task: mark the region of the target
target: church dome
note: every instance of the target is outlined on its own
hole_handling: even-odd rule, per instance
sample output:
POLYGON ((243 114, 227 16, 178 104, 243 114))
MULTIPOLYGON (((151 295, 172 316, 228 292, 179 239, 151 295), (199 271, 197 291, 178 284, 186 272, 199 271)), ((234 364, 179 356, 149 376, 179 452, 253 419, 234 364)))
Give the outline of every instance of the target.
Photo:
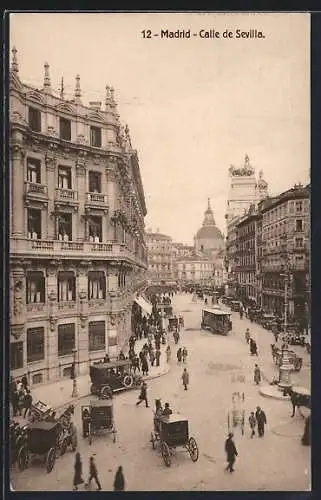
POLYGON ((204 214, 204 219, 202 227, 198 230, 195 237, 195 241, 201 243, 206 239, 206 245, 207 249, 221 247, 224 240, 223 236, 220 230, 215 223, 213 212, 210 205, 210 201, 208 198, 208 207, 204 214))
POLYGON ((195 239, 223 239, 223 236, 220 230, 220 229, 215 226, 203 226, 197 231, 195 239))

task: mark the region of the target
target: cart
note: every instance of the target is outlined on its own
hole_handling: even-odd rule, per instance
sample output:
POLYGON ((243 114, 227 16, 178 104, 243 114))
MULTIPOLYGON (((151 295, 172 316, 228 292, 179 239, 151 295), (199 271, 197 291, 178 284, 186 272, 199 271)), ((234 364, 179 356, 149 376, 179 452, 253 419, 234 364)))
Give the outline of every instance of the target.
POLYGON ((43 456, 46 469, 49 474, 54 466, 59 446, 59 441, 61 433, 61 425, 57 422, 40 421, 35 423, 30 424, 26 440, 19 450, 17 458, 19 470, 24 470, 35 456, 43 456))
POLYGON ((179 329, 179 321, 177 317, 175 316, 173 316, 168 318, 168 331, 171 332, 179 329))
POLYGON ((150 442, 152 443, 152 447, 154 450, 159 443, 159 448, 164 462, 167 467, 170 467, 173 455, 178 447, 182 447, 189 452, 191 460, 195 463, 199 457, 199 451, 197 443, 194 437, 190 437, 189 434, 188 420, 183 417, 179 414, 171 414, 171 415, 154 418, 154 430, 151 434, 150 442))
POLYGON ((244 392, 233 392, 232 397, 232 404, 231 409, 228 413, 228 432, 232 432, 238 425, 241 429, 242 437, 244 434, 245 420, 245 416, 244 403, 245 399, 244 392))
POLYGON ((113 403, 111 399, 99 399, 97 400, 92 400, 89 405, 81 407, 83 434, 84 438, 88 437, 89 443, 90 445, 93 441, 93 437, 104 433, 106 434, 113 433, 113 442, 116 443, 116 434, 117 432, 115 427, 113 409, 113 403))
POLYGON ((91 385, 90 390, 92 394, 111 398, 114 392, 140 387, 143 378, 138 374, 132 373, 132 361, 128 359, 126 360, 119 360, 107 363, 102 362, 95 363, 90 366, 90 373, 91 385))

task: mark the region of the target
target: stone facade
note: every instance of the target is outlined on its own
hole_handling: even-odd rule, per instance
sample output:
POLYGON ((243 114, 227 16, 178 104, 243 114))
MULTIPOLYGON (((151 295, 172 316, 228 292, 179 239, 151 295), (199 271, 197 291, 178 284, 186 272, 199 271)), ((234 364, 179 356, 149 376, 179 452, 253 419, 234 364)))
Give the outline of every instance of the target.
POLYGON ((173 271, 174 249, 172 238, 157 231, 156 232, 148 231, 146 234, 146 240, 148 252, 148 276, 151 284, 169 283, 173 281, 173 271))
POLYGON ((239 221, 245 216, 252 205, 256 208, 261 199, 265 199, 268 195, 268 184, 263 178, 263 173, 261 170, 257 180, 256 176, 255 169, 251 163, 248 155, 245 155, 244 163, 242 167, 237 168, 231 165, 229 171, 231 182, 228 196, 226 212, 225 216, 227 228, 226 245, 225 266, 228 273, 228 287, 227 294, 236 295, 239 284, 239 273, 237 268, 236 227, 239 221))
POLYGON ((262 295, 262 308, 284 315, 285 299, 285 288, 287 288, 288 318, 303 318, 307 321, 310 314, 310 287, 309 283, 310 251, 310 186, 295 185, 294 187, 274 197, 262 201, 258 207, 261 220, 261 237, 258 245, 260 251, 259 266, 262 295))
POLYGON ((87 373, 91 360, 103 357, 106 351, 115 356, 131 334, 131 309, 136 292, 146 284, 147 257, 144 220, 146 209, 137 153, 132 147, 128 128, 120 125, 113 89, 107 86, 104 110, 98 102, 85 107, 81 100, 80 80, 77 75, 74 99, 66 102, 63 95, 57 97, 51 89, 49 67, 46 63, 43 89, 34 89, 20 81, 16 50, 13 48, 13 59, 10 77, 10 104, 11 222, 10 241, 11 319, 11 374, 16 377, 28 372, 31 385, 69 376, 71 364, 75 360, 77 373, 87 373))

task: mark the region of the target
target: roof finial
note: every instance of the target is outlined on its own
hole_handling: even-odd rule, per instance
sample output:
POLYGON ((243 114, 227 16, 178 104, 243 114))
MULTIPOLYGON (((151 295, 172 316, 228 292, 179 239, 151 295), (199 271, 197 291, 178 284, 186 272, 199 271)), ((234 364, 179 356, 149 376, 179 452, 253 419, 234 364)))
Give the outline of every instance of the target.
POLYGON ((44 68, 44 88, 45 92, 50 93, 51 91, 51 84, 49 72, 49 64, 46 62, 45 61, 44 68))
POLYGON ((76 81, 75 94, 75 100, 77 103, 81 103, 81 95, 80 80, 80 76, 78 75, 76 75, 76 81))
POLYGON ((210 202, 210 198, 208 198, 208 210, 211 210, 210 202))
POLYGON ((17 50, 15 46, 13 46, 12 49, 12 63, 11 68, 12 72, 16 73, 17 75, 19 72, 19 70, 17 56, 17 50))
POLYGON ((63 101, 64 99, 64 82, 63 77, 62 75, 61 80, 60 96, 60 97, 63 101))
POLYGON ((111 100, 113 105, 116 105, 115 96, 115 91, 113 87, 110 87, 110 94, 111 100))

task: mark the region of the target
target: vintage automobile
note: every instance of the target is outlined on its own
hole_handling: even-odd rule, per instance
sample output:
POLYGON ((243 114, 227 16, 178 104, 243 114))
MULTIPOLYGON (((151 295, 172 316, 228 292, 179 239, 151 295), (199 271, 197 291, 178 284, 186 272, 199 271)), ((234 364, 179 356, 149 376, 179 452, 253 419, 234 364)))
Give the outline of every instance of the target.
POLYGON ((275 315, 273 314, 265 313, 261 315, 260 322, 263 328, 270 330, 275 326, 277 326, 277 319, 275 315))
POLYGON ((213 333, 216 333, 226 335, 232 330, 231 313, 222 309, 218 306, 210 308, 203 308, 202 313, 201 329, 205 329, 209 330, 213 333))
POLYGON ((139 387, 142 382, 142 377, 131 372, 132 362, 128 359, 126 360, 119 360, 108 363, 101 362, 95 363, 90 366, 90 373, 91 385, 90 390, 92 394, 112 397, 112 392, 117 392, 122 390, 139 387))
POLYGON ((239 312, 241 308, 241 302, 239 301, 234 300, 230 302, 230 307, 233 312, 239 312))
POLYGON ((176 448, 181 447, 188 451, 193 462, 197 461, 199 457, 199 451, 197 443, 194 437, 189 436, 188 420, 183 417, 179 414, 172 414, 170 415, 162 416, 157 419, 154 418, 154 430, 151 434, 150 442, 152 443, 152 448, 155 449, 158 442, 164 463, 168 467, 170 467, 172 457, 176 448))
POLYGON ((83 437, 88 437, 89 441, 91 445, 94 436, 103 433, 113 433, 113 442, 116 442, 116 430, 114 421, 113 406, 112 400, 108 399, 99 399, 97 400, 92 400, 88 406, 82 406, 81 409, 83 432, 83 437))
MULTIPOLYGON (((298 372, 300 371, 302 367, 303 361, 302 357, 298 356, 294 351, 288 351, 289 355, 289 360, 290 362, 293 366, 294 371, 298 372)), ((278 367, 281 366, 282 360, 282 350, 273 344, 271 344, 272 357, 274 362, 278 367)))
POLYGON ((57 422, 51 422, 43 420, 43 421, 32 423, 29 426, 26 440, 18 451, 18 466, 21 471, 27 468, 33 456, 37 455, 44 457, 47 472, 50 473, 54 466, 58 449, 59 451, 59 442, 61 434, 61 425, 57 422))

